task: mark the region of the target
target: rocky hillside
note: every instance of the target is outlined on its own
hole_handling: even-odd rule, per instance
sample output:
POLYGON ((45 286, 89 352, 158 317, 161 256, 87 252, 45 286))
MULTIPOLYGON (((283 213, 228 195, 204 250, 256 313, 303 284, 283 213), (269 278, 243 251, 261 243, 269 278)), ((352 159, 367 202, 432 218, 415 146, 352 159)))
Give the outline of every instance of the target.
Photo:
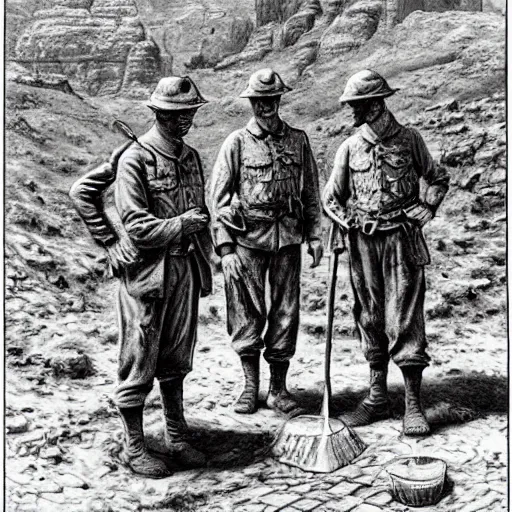
POLYGON ((462 11, 501 10, 504 6, 502 0, 406 0, 258 0, 241 4, 230 0, 207 0, 190 2, 150 0, 46 0, 42 2, 9 0, 6 11, 7 26, 6 35, 8 60, 13 61, 40 75, 55 74, 62 75, 77 89, 89 95, 106 95, 119 94, 123 96, 141 97, 151 88, 158 76, 172 72, 184 74, 190 69, 207 68, 223 69, 247 62, 254 62, 273 52, 292 46, 299 62, 299 73, 323 54, 340 55, 359 47, 374 36, 378 31, 392 28, 415 10, 430 11, 458 10, 462 11))
MULTIPOLYGON (((417 12, 392 31, 379 33, 369 44, 337 58, 327 53, 298 80, 293 79, 297 65, 291 48, 272 55, 261 65, 275 65, 295 90, 284 98, 283 115, 290 123, 304 127, 311 138, 324 182, 339 143, 352 132, 348 111, 338 109, 337 99, 349 74, 362 67, 372 67, 387 75, 391 84, 402 89, 388 102, 400 120, 419 126, 434 154, 451 170, 453 186, 439 217, 427 231, 433 252, 432 287, 428 308, 433 318, 450 318, 463 324, 469 321, 483 326, 492 325, 493 332, 504 334, 504 323, 494 319, 505 314, 505 142, 503 18, 494 14, 460 13, 429 14, 417 12)), ((140 134, 151 122, 150 111, 140 102, 119 99, 106 103, 63 92, 20 83, 17 74, 8 74, 7 99, 6 254, 8 342, 24 350, 19 344, 44 343, 44 325, 49 326, 68 308, 79 308, 79 313, 90 310, 87 301, 101 301, 102 295, 90 294, 101 285, 101 252, 94 247, 65 195, 72 181, 88 167, 106 157, 109 151, 123 141, 108 128, 115 115, 129 121, 140 134)), ((243 125, 250 115, 246 102, 237 98, 253 68, 251 64, 222 72, 198 71, 193 76, 212 102, 201 110, 188 140, 200 150, 208 173, 223 139, 230 131, 243 125)), ((352 328, 350 316, 345 317, 347 333, 352 328)), ((305 289, 322 292, 313 282, 305 289)), ((313 315, 311 322, 324 322, 313 315)), ((222 297, 212 298, 222 306, 222 297)), ((317 303, 316 292, 309 300, 317 303)))

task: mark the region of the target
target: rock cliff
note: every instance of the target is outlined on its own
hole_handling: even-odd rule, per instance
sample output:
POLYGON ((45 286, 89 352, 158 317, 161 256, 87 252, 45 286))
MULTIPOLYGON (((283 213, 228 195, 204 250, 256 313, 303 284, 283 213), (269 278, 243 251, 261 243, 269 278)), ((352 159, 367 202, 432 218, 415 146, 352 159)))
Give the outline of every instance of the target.
POLYGON ((21 63, 38 75, 52 74, 65 75, 75 90, 91 95, 120 94, 134 96, 146 95, 159 77, 166 74, 186 74, 191 69, 204 68, 225 69, 239 64, 261 60, 271 52, 293 47, 294 51, 291 61, 297 77, 320 57, 347 53, 359 48, 374 36, 378 29, 390 29, 408 17, 413 11, 482 10, 500 12, 506 3, 502 0, 256 0, 242 3, 233 0, 79 0, 9 0, 7 7, 7 28, 6 39, 8 59, 21 63))
POLYGON ((160 75, 160 60, 159 49, 153 41, 147 39, 145 29, 137 15, 137 6, 133 0, 124 0, 120 2, 112 0, 60 0, 33 12, 33 23, 29 24, 19 38, 14 49, 14 60, 30 69, 37 74, 61 74, 67 76, 74 89, 93 95, 113 94, 120 92, 125 85, 130 84, 138 91, 145 91, 153 87, 160 75))

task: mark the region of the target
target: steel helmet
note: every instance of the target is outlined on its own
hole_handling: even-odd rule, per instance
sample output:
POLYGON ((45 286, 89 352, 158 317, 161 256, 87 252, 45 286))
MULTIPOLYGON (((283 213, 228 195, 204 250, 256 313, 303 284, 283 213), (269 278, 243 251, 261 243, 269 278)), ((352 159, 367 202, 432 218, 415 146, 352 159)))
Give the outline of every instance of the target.
POLYGON ((239 96, 243 98, 259 97, 278 96, 292 90, 293 89, 285 85, 278 73, 269 68, 265 68, 259 70, 252 74, 249 80, 248 87, 239 96))
POLYGON ((160 80, 151 97, 148 106, 158 110, 181 110, 198 108, 208 102, 200 93, 192 79, 187 76, 183 77, 171 76, 160 80))
POLYGON ((372 70, 363 70, 351 76, 347 82, 343 94, 339 99, 340 103, 377 98, 384 98, 392 95, 400 89, 391 89, 385 79, 379 74, 372 70))

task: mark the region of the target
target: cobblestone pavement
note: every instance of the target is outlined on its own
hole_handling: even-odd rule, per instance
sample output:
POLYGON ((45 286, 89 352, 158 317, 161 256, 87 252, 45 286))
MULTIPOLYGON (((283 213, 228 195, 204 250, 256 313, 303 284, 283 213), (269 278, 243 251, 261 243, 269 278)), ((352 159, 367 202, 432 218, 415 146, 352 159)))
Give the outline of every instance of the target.
MULTIPOLYGON (((193 434, 192 442, 208 454, 208 467, 191 471, 177 471, 167 480, 148 480, 132 475, 119 461, 121 426, 110 398, 115 365, 111 347, 94 355, 101 371, 85 381, 63 380, 61 384, 27 379, 10 383, 6 420, 7 434, 6 500, 8 512, 113 512, 157 510, 168 511, 232 511, 236 512, 309 511, 368 512, 413 510, 393 500, 384 465, 398 456, 407 454, 430 455, 444 459, 448 465, 448 478, 443 498, 438 505, 422 511, 507 511, 507 416, 502 412, 494 412, 461 424, 439 424, 432 435, 416 442, 401 440, 399 417, 356 430, 368 447, 354 463, 331 474, 312 474, 278 463, 270 457, 269 446, 286 418, 263 408, 250 417, 232 413, 231 406, 240 389, 238 364, 220 324, 202 331, 196 357, 196 370, 187 378, 185 392, 187 417, 193 434)), ((366 367, 353 339, 335 347, 333 380, 335 412, 353 402, 366 385, 366 367), (350 365, 340 366, 340 359, 353 361, 350 365)), ((293 363, 289 386, 303 398, 312 413, 316 413, 321 400, 321 344, 316 345, 305 336, 299 345, 300 360, 293 363)), ((160 450, 162 421, 158 395, 154 390, 147 401, 145 423, 149 447, 160 450)), ((390 388, 394 408, 400 412, 401 381, 398 369, 390 368, 390 388)), ((437 389, 440 398, 447 399, 437 387, 443 376, 439 370, 432 370, 425 383, 426 394, 437 389)), ((474 381, 469 381, 476 394, 496 398, 474 381)), ((268 381, 268 369, 263 365, 263 391, 268 381)), ((449 390, 457 382, 452 375, 445 384, 449 390)), ((436 397, 428 396, 427 405, 434 403, 436 397)), ((472 399, 469 393, 466 397, 469 405, 472 399)), ((483 373, 480 381, 486 383, 483 373)))

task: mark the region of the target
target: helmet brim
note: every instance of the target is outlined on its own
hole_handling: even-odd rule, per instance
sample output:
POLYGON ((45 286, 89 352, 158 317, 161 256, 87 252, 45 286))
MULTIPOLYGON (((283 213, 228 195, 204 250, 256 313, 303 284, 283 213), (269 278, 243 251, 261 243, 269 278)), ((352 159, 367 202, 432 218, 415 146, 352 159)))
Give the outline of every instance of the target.
POLYGON ((205 100, 192 104, 184 103, 166 102, 158 100, 153 100, 147 103, 147 105, 150 108, 162 111, 171 111, 184 110, 197 109, 205 105, 209 101, 205 100))
POLYGON ((354 101, 361 101, 369 99, 385 98, 390 96, 394 94, 401 89, 397 88, 396 89, 392 89, 388 91, 380 93, 375 93, 366 95, 352 96, 346 96, 342 95, 339 99, 339 103, 345 103, 354 101))
POLYGON ((242 92, 239 96, 241 98, 256 98, 269 97, 280 96, 284 94, 293 90, 291 87, 285 86, 286 88, 275 91, 256 91, 251 88, 248 88, 242 92))

